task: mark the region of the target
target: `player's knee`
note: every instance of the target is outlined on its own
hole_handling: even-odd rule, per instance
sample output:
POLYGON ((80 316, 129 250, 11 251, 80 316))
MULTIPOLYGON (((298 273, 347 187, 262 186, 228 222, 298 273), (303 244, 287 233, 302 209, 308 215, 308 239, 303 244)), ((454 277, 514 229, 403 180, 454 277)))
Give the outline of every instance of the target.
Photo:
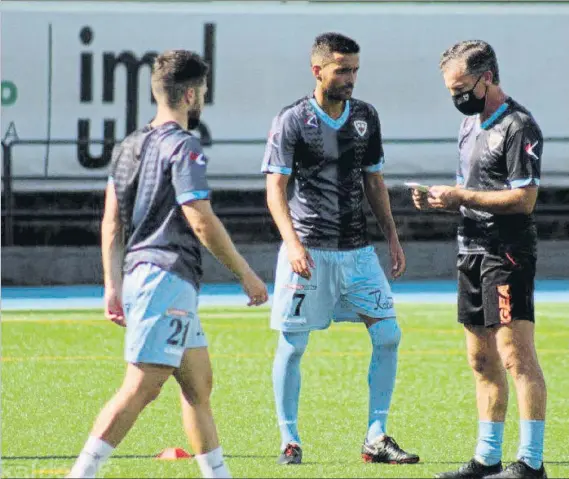
POLYGON ((146 404, 148 404, 152 402, 158 398, 161 392, 162 386, 163 385, 155 385, 150 387, 149 387, 145 390, 143 390, 143 395, 145 403, 146 404))
POLYGON ((391 319, 386 319, 379 321, 371 326, 368 330, 371 340, 373 348, 392 349, 397 349, 401 340, 401 330, 395 318, 391 319))
POLYGON ((185 386, 182 390, 182 396, 190 405, 194 407, 205 406, 209 405, 213 384, 213 377, 212 377, 203 381, 198 385, 185 386))
POLYGON ((306 350, 308 342, 309 332, 300 332, 294 333, 282 332, 279 338, 278 349, 280 354, 293 358, 293 357, 300 358, 306 350))
POLYGON ((160 396, 162 384, 140 382, 133 387, 129 386, 122 389, 123 396, 127 396, 131 402, 137 403, 142 408, 149 404, 160 396))
POLYGON ((523 376, 532 376, 540 370, 536 363, 530 355, 522 355, 520 351, 513 347, 509 348, 501 354, 502 358, 502 363, 504 367, 511 375, 514 379, 523 376))
POLYGON ((138 371, 135 373, 129 370, 121 389, 121 395, 131 402, 136 403, 142 408, 159 397, 162 387, 170 375, 165 374, 157 374, 149 372, 142 374, 138 371))
POLYGON ((480 375, 484 375, 488 374, 491 369, 493 365, 491 363, 490 358, 485 352, 481 351, 476 351, 468 354, 468 361, 471 368, 474 372, 480 375))

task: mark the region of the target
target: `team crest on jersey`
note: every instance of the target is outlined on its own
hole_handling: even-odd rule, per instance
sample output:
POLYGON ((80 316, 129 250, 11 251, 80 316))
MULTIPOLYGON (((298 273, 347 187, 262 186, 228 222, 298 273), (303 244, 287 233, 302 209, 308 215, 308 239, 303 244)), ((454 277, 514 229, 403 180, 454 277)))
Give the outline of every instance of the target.
POLYGON ((359 136, 362 137, 366 134, 368 127, 367 122, 362 120, 357 120, 355 121, 354 122, 354 126, 359 136))

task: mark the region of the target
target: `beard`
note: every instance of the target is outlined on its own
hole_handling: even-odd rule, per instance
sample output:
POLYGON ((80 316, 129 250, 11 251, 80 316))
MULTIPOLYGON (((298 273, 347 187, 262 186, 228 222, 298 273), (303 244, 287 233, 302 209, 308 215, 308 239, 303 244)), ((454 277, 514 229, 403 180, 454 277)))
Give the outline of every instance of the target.
POLYGON ((200 124, 201 110, 190 110, 188 111, 187 120, 187 129, 188 131, 195 130, 200 124))
POLYGON ((344 101, 348 100, 352 97, 353 87, 330 87, 324 91, 324 95, 330 100, 335 101, 344 101))

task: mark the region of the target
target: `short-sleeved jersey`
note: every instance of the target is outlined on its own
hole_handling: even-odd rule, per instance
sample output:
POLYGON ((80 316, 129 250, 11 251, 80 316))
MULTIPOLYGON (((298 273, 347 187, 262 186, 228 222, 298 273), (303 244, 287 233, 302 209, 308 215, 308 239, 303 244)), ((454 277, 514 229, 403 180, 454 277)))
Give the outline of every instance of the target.
POLYGON ((289 185, 288 202, 294 227, 301 241, 307 246, 324 249, 348 250, 363 247, 369 243, 363 204, 364 199, 363 178, 364 172, 378 172, 382 170, 384 161, 379 117, 374 107, 367 103, 354 99, 346 102, 343 114, 337 119, 333 119, 324 112, 313 97, 308 96, 283 109, 274 119, 264 155, 262 172, 292 175, 289 185))
POLYGON ((199 140, 174 122, 169 122, 154 128, 147 126, 130 134, 113 152, 110 180, 114 185, 119 205, 120 217, 126 233, 126 252, 123 270, 130 271, 138 264, 144 262, 154 264, 183 278, 198 287, 202 274, 200 243, 184 216, 181 205, 192 201, 210 198, 210 191, 206 177, 207 160, 202 150, 199 140))
MULTIPOLYGON (((540 182, 541 161, 543 149, 543 138, 540 128, 528 110, 509 97, 491 117, 481 123, 478 116, 466 117, 461 126, 459 136, 459 154, 460 158, 457 174, 457 182, 467 189, 483 191, 491 191, 538 186, 540 182)), ((496 253, 511 251, 535 255, 537 244, 537 233, 533 214, 494 214, 471 208, 461 207, 462 221, 458 231, 459 253, 496 253)))

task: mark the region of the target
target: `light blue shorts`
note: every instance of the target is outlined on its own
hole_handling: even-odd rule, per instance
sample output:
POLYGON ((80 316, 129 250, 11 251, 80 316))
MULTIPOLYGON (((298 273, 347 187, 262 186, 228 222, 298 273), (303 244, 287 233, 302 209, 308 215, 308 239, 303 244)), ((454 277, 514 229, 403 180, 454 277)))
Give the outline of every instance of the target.
POLYGON ((198 303, 198 296, 194 285, 150 263, 141 263, 125 275, 123 283, 123 304, 126 320, 125 360, 130 363, 140 363, 173 366, 179 368, 185 349, 207 347, 207 342, 197 313, 198 303))
POLYGON ((396 314, 390 285, 381 267, 373 246, 347 251, 333 251, 308 248, 315 264, 311 279, 307 280, 293 272, 287 254, 286 247, 283 243, 279 252, 271 317, 271 328, 285 332, 308 331, 328 328, 332 321, 363 322, 359 314, 374 318, 394 318, 396 314))

